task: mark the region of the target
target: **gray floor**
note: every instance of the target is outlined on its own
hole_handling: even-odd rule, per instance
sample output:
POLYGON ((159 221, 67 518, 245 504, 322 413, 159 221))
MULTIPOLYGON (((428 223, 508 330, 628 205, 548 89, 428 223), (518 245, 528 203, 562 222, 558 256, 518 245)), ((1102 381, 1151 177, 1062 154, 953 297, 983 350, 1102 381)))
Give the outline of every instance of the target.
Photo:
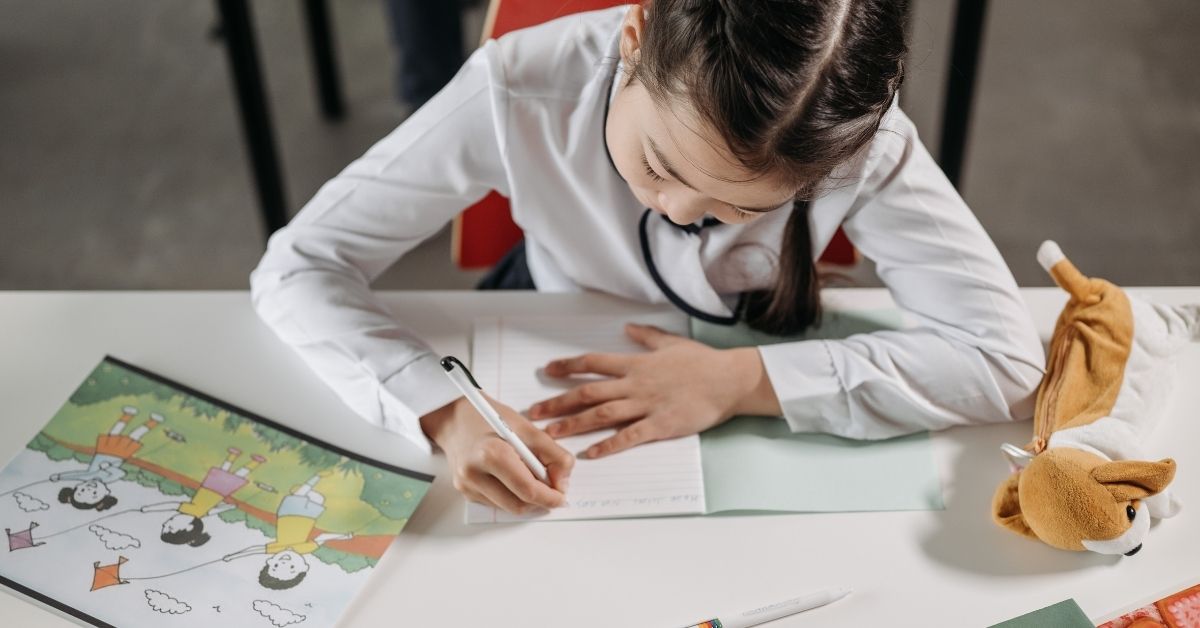
MULTIPOLYGON (((0 0, 0 289, 244 288, 263 244, 222 47, 207 36, 214 22, 213 3, 190 0, 132 0, 102 3, 73 0, 0 0)), ((1024 285, 1048 285, 1032 256, 1042 238, 1056 238, 1086 271, 1132 285, 1200 285, 1200 78, 1194 63, 1200 56, 1200 3, 1189 0, 1121 2, 1007 0, 991 4, 963 192, 1024 285)), ((408 111, 392 99, 392 55, 380 0, 339 0, 333 4, 339 60, 351 116, 339 125, 324 124, 317 113, 298 2, 253 2, 291 208, 298 209, 323 182, 401 121, 408 111)), ((952 1, 920 0, 915 3, 912 52, 903 103, 931 148, 936 147, 952 1)), ((378 284, 390 288, 469 287, 478 276, 452 268, 445 233, 400 262, 378 284)), ((477 9, 467 22, 476 33, 482 20, 477 9)))

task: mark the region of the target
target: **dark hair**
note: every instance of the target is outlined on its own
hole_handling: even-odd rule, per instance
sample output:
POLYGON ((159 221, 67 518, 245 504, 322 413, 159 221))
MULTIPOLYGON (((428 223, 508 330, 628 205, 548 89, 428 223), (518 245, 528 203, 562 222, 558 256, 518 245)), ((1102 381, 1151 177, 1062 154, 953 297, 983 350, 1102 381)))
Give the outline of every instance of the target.
POLYGON ((160 536, 161 540, 167 543, 178 545, 182 545, 186 544, 193 547, 198 547, 204 544, 210 540, 210 535, 204 532, 204 524, 200 518, 193 517, 191 523, 188 528, 182 530, 171 532, 163 532, 160 536))
POLYGON ((107 495, 97 502, 93 504, 89 504, 77 501, 74 496, 74 488, 70 487, 63 487, 58 494, 58 500, 62 503, 69 503, 74 507, 81 510, 92 509, 99 511, 110 509, 118 502, 117 498, 111 495, 107 495))
MULTIPOLYGON (((630 80, 639 80, 656 102, 685 101, 722 136, 732 153, 748 171, 781 177, 795 188, 797 200, 812 199, 836 167, 856 157, 871 142, 903 79, 907 0, 643 0, 648 10, 639 56, 630 71, 630 80)), ((749 294, 744 312, 747 322, 757 329, 777 334, 798 333, 819 320, 820 300, 806 205, 797 203, 782 236, 779 277, 774 288, 749 294)))
POLYGON ((268 572, 269 566, 264 565, 259 575, 259 582, 263 587, 275 590, 285 590, 296 586, 306 577, 307 571, 301 572, 295 577, 289 580, 283 580, 270 575, 268 572))

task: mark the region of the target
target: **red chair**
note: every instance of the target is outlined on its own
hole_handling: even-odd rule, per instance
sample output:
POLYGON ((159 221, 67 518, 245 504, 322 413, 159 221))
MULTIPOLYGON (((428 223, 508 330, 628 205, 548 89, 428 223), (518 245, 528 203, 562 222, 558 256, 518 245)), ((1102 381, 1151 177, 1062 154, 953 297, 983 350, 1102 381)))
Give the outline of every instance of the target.
MULTIPOLYGON (((490 268, 523 237, 520 228, 512 221, 508 199, 493 191, 473 206, 469 207, 454 220, 452 235, 452 259, 459 268, 466 269, 490 268)), ((483 40, 498 37, 508 32, 538 24, 565 15, 631 3, 623 0, 491 0, 483 31, 483 40)), ((840 228, 819 260, 824 263, 848 266, 857 264, 858 254, 840 228)))

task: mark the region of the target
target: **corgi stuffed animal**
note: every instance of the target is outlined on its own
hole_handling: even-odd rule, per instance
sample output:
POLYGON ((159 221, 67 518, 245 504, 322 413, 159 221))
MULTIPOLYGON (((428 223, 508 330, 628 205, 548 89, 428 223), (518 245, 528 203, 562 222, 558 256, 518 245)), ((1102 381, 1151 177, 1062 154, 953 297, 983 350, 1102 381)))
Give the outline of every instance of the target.
POLYGON ((1140 550, 1152 519, 1175 516, 1181 506, 1168 489, 1177 471, 1173 459, 1148 461, 1141 451, 1140 442, 1157 420, 1171 387, 1174 355, 1190 340, 1200 339, 1200 306, 1171 307, 1151 304, 1132 297, 1108 281, 1086 277, 1067 260, 1056 243, 1047 240, 1038 250, 1038 260, 1070 298, 1056 323, 1049 349, 1048 365, 1036 399, 1033 441, 1023 449, 1006 443, 1003 449, 1016 471, 999 486, 993 498, 993 518, 1000 526, 1060 549, 1132 556, 1140 550))

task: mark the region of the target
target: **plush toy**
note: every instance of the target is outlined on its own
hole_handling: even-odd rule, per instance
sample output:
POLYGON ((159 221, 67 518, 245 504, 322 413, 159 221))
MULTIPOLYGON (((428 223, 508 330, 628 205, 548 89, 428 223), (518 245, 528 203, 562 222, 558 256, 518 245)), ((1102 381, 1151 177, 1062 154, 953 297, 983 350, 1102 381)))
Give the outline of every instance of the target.
POLYGON ((1171 307, 1147 303, 1131 296, 1107 281, 1085 277, 1066 259, 1058 245, 1047 240, 1038 250, 1038 261, 1071 297, 1058 319, 1049 347, 1048 365, 1036 399, 1033 441, 1023 449, 1007 443, 1003 448, 1015 472, 997 488, 992 504, 994 520, 1003 528, 1065 550, 1131 555, 1140 550, 1151 519, 1175 516, 1181 506, 1167 489, 1177 472, 1174 460, 1147 461, 1139 445, 1161 413, 1171 387, 1174 355, 1191 339, 1200 339, 1200 306, 1171 307))

